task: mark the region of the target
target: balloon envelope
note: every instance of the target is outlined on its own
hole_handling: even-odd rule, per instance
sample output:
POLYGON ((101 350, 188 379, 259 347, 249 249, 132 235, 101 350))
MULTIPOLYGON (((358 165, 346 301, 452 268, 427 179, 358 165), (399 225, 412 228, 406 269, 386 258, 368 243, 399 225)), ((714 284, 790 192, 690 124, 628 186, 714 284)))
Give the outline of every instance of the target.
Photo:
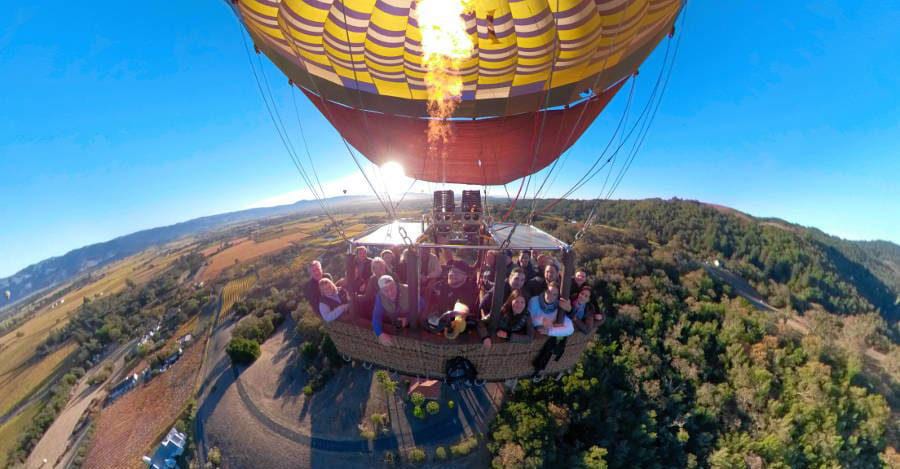
MULTIPOLYGON (((474 0, 474 10, 462 16, 475 53, 458 68, 463 84, 461 99, 452 117, 478 119, 470 122, 453 121, 454 138, 442 145, 439 155, 421 136, 411 136, 398 143, 404 153, 390 157, 394 137, 427 128, 427 94, 422 63, 421 37, 414 0, 236 0, 234 6, 258 49, 267 55, 297 86, 301 87, 344 137, 374 163, 402 158, 407 175, 420 180, 457 183, 502 184, 522 173, 534 173, 546 164, 531 164, 534 160, 551 161, 573 144, 603 107, 570 120, 550 111, 566 111, 590 92, 596 100, 605 104, 671 29, 684 0, 474 0), (508 150, 519 173, 474 173, 492 160, 483 143, 507 133, 510 140, 530 142, 532 148, 508 150), (461 166, 429 167, 426 160, 450 157, 463 162, 461 166), (560 141, 533 150, 543 135, 564 134, 560 141), (558 126, 548 133, 546 124, 555 119, 558 126)), ((507 158, 494 158, 497 164, 508 165, 507 158)))

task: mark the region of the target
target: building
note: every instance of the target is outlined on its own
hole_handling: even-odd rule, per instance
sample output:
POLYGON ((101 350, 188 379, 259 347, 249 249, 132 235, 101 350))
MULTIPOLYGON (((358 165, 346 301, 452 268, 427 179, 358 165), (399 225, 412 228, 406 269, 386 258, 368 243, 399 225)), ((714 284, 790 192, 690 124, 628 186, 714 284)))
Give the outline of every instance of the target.
POLYGON ((442 382, 435 380, 415 381, 409 388, 408 395, 411 395, 415 392, 419 392, 428 400, 440 400, 442 382))
POLYGON ((135 387, 139 381, 137 373, 129 376, 119 383, 114 386, 110 391, 107 397, 107 404, 112 402, 135 387))
POLYGON ((174 469, 179 467, 175 459, 183 454, 186 444, 186 435, 173 427, 157 448, 152 457, 145 456, 141 459, 147 464, 149 469, 174 469))

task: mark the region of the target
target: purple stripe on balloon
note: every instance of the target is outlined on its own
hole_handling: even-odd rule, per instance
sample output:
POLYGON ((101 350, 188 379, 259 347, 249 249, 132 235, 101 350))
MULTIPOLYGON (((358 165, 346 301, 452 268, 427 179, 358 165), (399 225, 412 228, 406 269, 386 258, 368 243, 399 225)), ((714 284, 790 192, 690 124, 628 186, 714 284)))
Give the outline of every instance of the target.
POLYGON ((350 18, 368 21, 370 17, 370 13, 362 12, 357 11, 348 6, 341 0, 334 0, 334 7, 338 13, 339 12, 341 16, 345 15, 350 18))
POLYGON ((320 28, 325 23, 313 21, 307 18, 302 16, 289 8, 282 8, 281 11, 286 12, 289 17, 296 22, 304 24, 313 27, 320 28))
POLYGON ((557 24, 557 30, 570 30, 575 29, 582 26, 594 18, 594 15, 588 14, 582 18, 572 23, 565 24, 563 25, 557 24))
POLYGON ((397 75, 389 75, 370 70, 369 72, 372 77, 378 80, 396 83, 405 83, 406 79, 405 75, 401 74, 397 75))
POLYGON ((564 11, 558 12, 555 15, 558 20, 568 18, 576 15, 582 12, 582 10, 586 8, 590 8, 589 4, 590 5, 593 3, 592 0, 582 0, 579 4, 574 7, 564 11))
POLYGON ((391 15, 397 16, 404 17, 408 16, 410 9, 409 7, 398 7, 390 4, 382 0, 378 0, 375 5, 375 9, 382 11, 391 15))
POLYGON ((302 0, 305 4, 313 8, 320 10, 327 10, 331 8, 333 2, 314 0, 302 0))
POLYGON ((367 35, 366 40, 367 41, 385 48, 395 48, 403 46, 403 41, 391 42, 384 41, 379 38, 375 36, 370 34, 371 35, 367 35))
POLYGON ((503 83, 485 84, 480 84, 478 85, 478 89, 497 89, 510 87, 511 80, 508 82, 503 83))
POLYGON ((329 15, 329 19, 336 25, 342 29, 345 29, 350 32, 359 33, 363 33, 367 32, 367 26, 361 26, 349 25, 343 22, 342 18, 338 17, 341 15, 335 15, 331 14, 333 15, 329 15))
POLYGON ((384 36, 395 38, 400 38, 400 42, 402 43, 402 38, 405 38, 406 33, 405 30, 392 30, 386 29, 380 26, 374 22, 369 22, 369 28, 378 33, 384 36))

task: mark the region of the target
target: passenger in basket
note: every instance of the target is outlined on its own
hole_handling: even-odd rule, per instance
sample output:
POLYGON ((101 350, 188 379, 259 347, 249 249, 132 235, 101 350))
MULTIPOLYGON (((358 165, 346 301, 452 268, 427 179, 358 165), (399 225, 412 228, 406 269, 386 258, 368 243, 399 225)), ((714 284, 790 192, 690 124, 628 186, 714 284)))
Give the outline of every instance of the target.
POLYGON ((371 259, 367 257, 368 253, 367 248, 363 246, 356 247, 356 255, 353 259, 352 266, 354 270, 353 280, 356 289, 355 294, 363 294, 366 286, 367 281, 371 273, 371 259))
POLYGON ((430 292, 426 310, 431 315, 440 315, 453 309, 456 303, 462 303, 471 311, 475 310, 474 306, 477 298, 477 292, 473 281, 470 277, 469 266, 463 261, 453 261, 449 267, 446 278, 438 282, 430 292))
MULTIPOLYGON (((416 322, 412 314, 410 305, 407 285, 397 283, 390 275, 384 275, 378 279, 379 291, 375 298, 372 316, 373 331, 383 345, 392 345, 393 341, 390 335, 383 331, 385 324, 391 325, 397 330, 408 327, 416 322)), ((422 303, 420 298, 419 306, 421 309, 422 303)))
MULTIPOLYGON (((491 337, 496 331, 499 318, 492 317, 492 311, 495 289, 482 297, 479 307, 481 318, 478 327, 479 335, 485 348, 490 348, 492 344, 491 337)), ((508 299, 513 291, 520 290, 524 287, 526 279, 524 270, 520 267, 514 267, 509 273, 506 286, 503 290, 504 302, 508 299)), ((524 296, 524 292, 519 292, 524 296)))
POLYGON ((565 337, 570 335, 575 331, 571 319, 563 313, 571 312, 571 303, 569 298, 559 298, 559 283, 550 281, 547 288, 542 294, 532 297, 529 302, 529 311, 535 331, 553 337, 565 337))
POLYGON ((323 278, 331 278, 330 274, 323 273, 322 265, 318 260, 314 260, 309 265, 308 270, 310 277, 304 287, 304 296, 311 308, 316 314, 320 314, 319 308, 320 298, 320 292, 319 281, 323 278))
POLYGON ((386 262, 380 257, 372 258, 371 267, 372 273, 368 279, 362 295, 357 295, 358 307, 358 311, 372 311, 375 299, 379 289, 378 281, 382 275, 390 275, 396 281, 398 280, 395 274, 389 271, 386 262))
POLYGON ((580 268, 576 270, 575 274, 572 278, 572 291, 576 292, 580 291, 582 287, 587 284, 587 274, 584 268, 580 268))
POLYGON ((538 273, 531 260, 531 252, 528 250, 524 250, 520 252, 518 260, 517 265, 523 269, 526 275, 526 279, 530 279, 538 275, 538 273))
POLYGON ((525 293, 530 297, 539 295, 547 290, 549 284, 554 282, 558 284, 560 280, 559 270, 555 262, 549 262, 543 269, 543 277, 534 277, 527 282, 525 289, 525 293))
POLYGON ((511 342, 530 342, 534 336, 534 329, 530 313, 527 308, 527 301, 525 295, 519 288, 513 291, 501 309, 496 334, 498 338, 507 340, 511 342))
POLYGON ((603 314, 599 312, 592 300, 592 290, 590 286, 585 283, 572 297, 572 308, 569 314, 575 328, 585 334, 589 334, 594 331, 594 326, 600 324, 604 319, 603 314))
POLYGON ((382 251, 380 256, 384 261, 387 267, 388 272, 395 272, 396 269, 395 256, 393 251, 389 249, 386 249, 382 251))
POLYGON ((471 321, 469 307, 458 301, 452 309, 439 315, 431 315, 428 319, 424 326, 427 331, 439 334, 443 334, 449 340, 454 340, 462 333, 466 331, 471 321))
POLYGON ((325 322, 330 322, 341 316, 350 307, 349 294, 342 288, 338 288, 329 278, 322 278, 319 282, 320 297, 318 306, 320 314, 325 322))

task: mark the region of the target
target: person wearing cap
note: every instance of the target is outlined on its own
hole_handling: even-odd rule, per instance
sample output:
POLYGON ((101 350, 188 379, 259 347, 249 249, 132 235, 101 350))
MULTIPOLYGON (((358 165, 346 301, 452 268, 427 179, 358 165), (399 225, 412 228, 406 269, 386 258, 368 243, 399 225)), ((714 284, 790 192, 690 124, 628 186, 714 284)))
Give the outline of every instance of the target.
POLYGON ((449 265, 446 278, 439 281, 431 291, 426 309, 430 313, 439 315, 454 308, 457 303, 462 303, 470 310, 474 310, 474 305, 477 298, 477 291, 473 282, 470 278, 469 266, 463 261, 456 260, 449 265))
MULTIPOLYGON (((385 323, 390 324, 399 329, 415 324, 415 320, 412 316, 407 285, 398 283, 389 275, 382 275, 377 282, 379 290, 375 298, 372 316, 373 331, 383 345, 392 345, 391 336, 382 330, 385 323)), ((422 307, 420 299, 418 306, 422 307)))
POLYGON ((343 288, 338 288, 330 278, 322 278, 319 282, 320 296, 318 308, 321 316, 325 322, 330 322, 341 316, 350 307, 349 296, 343 288))
POLYGON ((396 283, 398 280, 395 274, 388 269, 387 264, 381 257, 372 258, 371 265, 372 273, 366 283, 363 294, 357 296, 358 305, 359 311, 371 311, 374 305, 375 298, 379 289, 378 281, 382 275, 390 275, 396 283))
POLYGON ((569 298, 559 298, 559 283, 550 281, 547 288, 542 294, 532 297, 529 301, 529 310, 535 330, 539 333, 552 337, 565 337, 571 335, 574 331, 572 320, 564 314, 560 315, 560 312, 567 313, 571 311, 572 307, 569 298))

